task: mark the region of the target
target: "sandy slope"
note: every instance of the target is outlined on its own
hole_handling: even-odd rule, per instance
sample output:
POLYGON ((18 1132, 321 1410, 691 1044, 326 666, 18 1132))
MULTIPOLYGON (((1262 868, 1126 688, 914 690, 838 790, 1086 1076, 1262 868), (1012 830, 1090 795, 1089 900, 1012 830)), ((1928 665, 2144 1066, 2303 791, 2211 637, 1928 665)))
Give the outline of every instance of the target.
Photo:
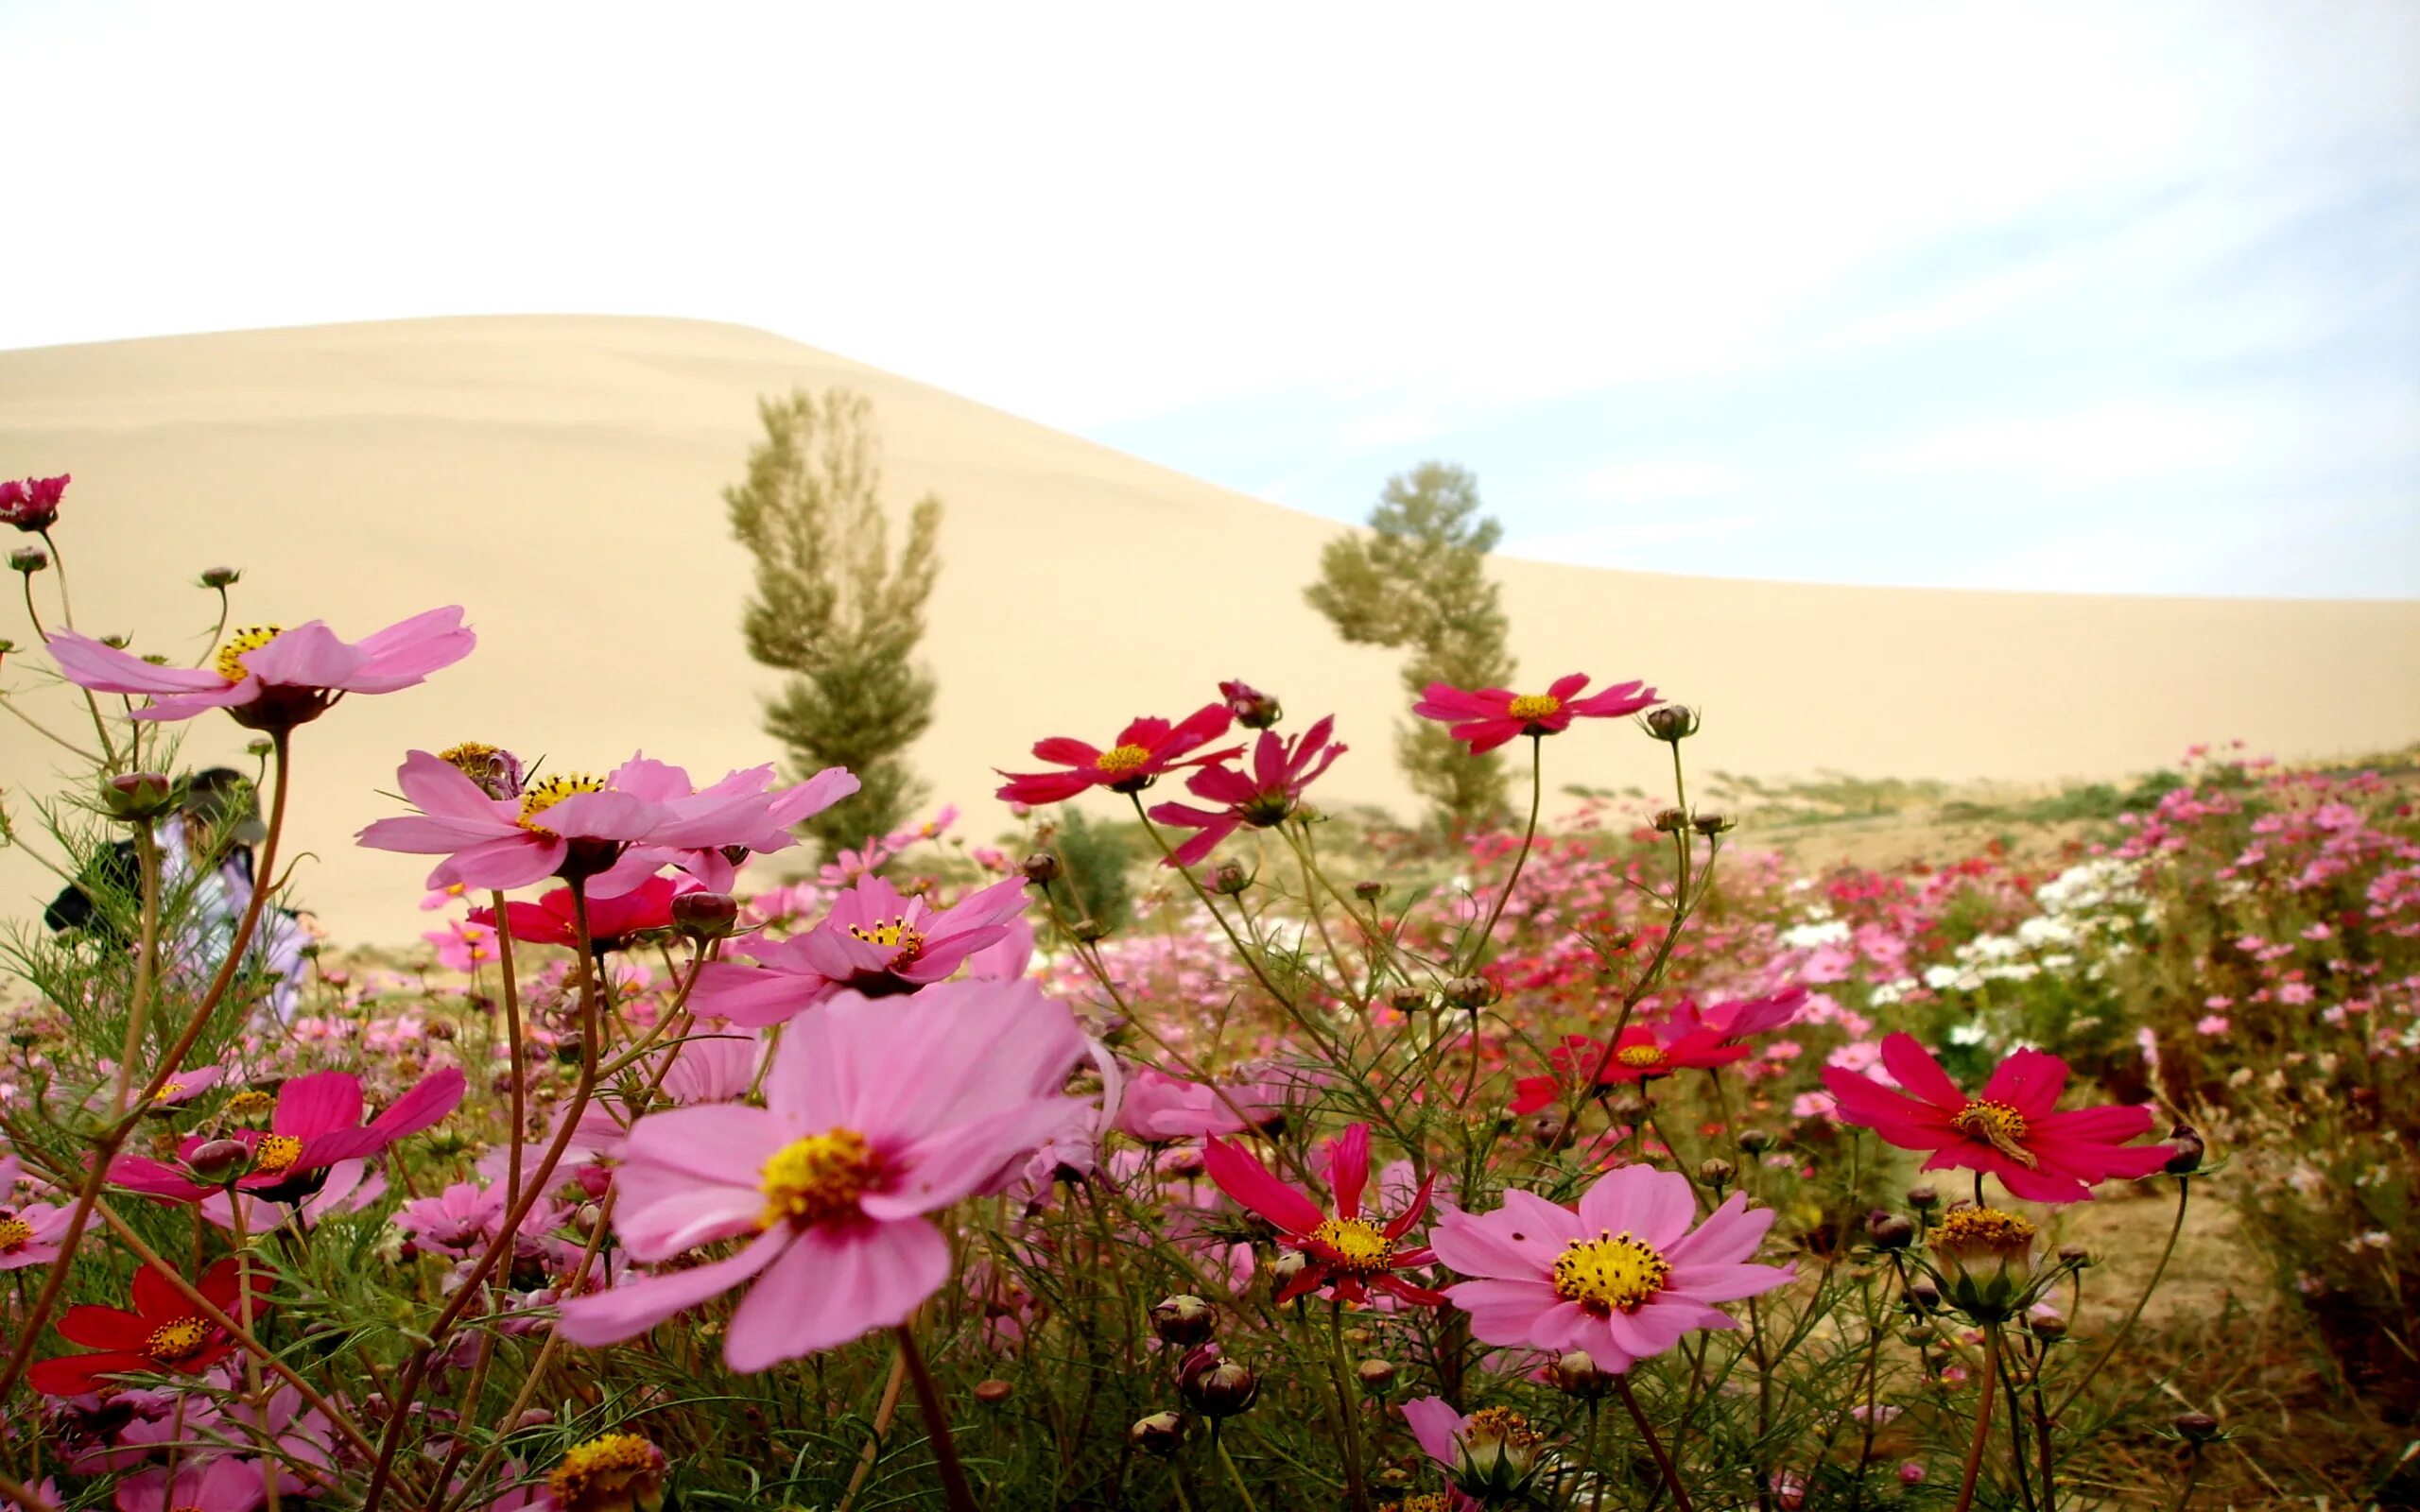
MULTIPOLYGON (((420 926, 415 862, 354 850, 351 832, 394 806, 377 795, 404 748, 481 737, 570 766, 607 766, 636 747, 712 774, 773 755, 755 725, 768 677, 746 659, 735 629, 748 562, 725 532, 717 489, 741 469, 759 391, 844 382, 871 394, 885 428, 893 491, 938 490, 949 505, 928 654, 942 673, 942 709, 920 757, 942 795, 968 802, 980 838, 997 827, 989 774, 1042 733, 1106 736, 1130 713, 1185 711, 1237 674, 1280 693, 1297 715, 1334 710, 1357 750, 1330 779, 1339 798, 1402 801, 1386 747, 1401 701, 1389 654, 1341 647, 1298 595, 1331 524, 1237 495, 908 381, 752 330, 673 320, 506 317, 234 334, 0 353, 0 475, 71 470, 78 477, 60 530, 83 628, 134 632, 142 648, 198 653, 212 613, 192 577, 213 562, 241 566, 238 616, 289 622, 319 615, 354 635, 434 603, 466 604, 484 643, 475 657, 421 690, 352 704, 302 733, 295 813, 308 897, 341 933, 390 938, 420 926)), ((1702 762, 1769 776, 1816 772, 2018 778, 2112 774, 2169 762, 2188 741, 2234 735, 2292 756, 2380 747, 2420 736, 2420 605, 2138 599, 1773 585, 1502 562, 1526 681, 1571 669, 1648 679, 1711 710, 1702 762)), ((1619 729, 1552 746, 1555 781, 1652 782, 1656 752, 1619 729)), ((12 722, 0 730, 0 780, 22 824, 26 792, 52 785, 56 752, 12 722)), ((43 881, 22 855, 0 857, 9 915, 43 881)), ((237 730, 216 719, 196 730, 195 755, 235 749, 237 730)))

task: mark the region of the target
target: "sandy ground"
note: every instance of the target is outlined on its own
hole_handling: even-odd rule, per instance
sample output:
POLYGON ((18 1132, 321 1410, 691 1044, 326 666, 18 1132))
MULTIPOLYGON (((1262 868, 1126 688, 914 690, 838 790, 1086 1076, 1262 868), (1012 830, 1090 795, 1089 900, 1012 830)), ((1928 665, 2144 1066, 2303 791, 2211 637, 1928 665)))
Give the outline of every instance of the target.
MULTIPOLYGON (((300 738, 295 812, 302 890, 333 928, 354 938, 400 938, 418 929, 419 862, 354 850, 351 833, 384 813, 402 751, 478 737, 567 766, 604 768, 639 748, 711 775, 774 757, 756 718, 773 679, 747 659, 735 629, 750 564, 726 531, 718 490, 743 468, 759 392, 844 383, 875 401, 896 499, 937 490, 948 507, 927 656, 942 672, 942 709, 918 755, 939 796, 966 804, 980 839, 1002 827, 990 773, 1050 732, 1103 739, 1132 713, 1186 712, 1236 675, 1279 693, 1298 717, 1332 711, 1357 751, 1327 779, 1337 799, 1406 805, 1387 747, 1401 707, 1392 653, 1342 646, 1299 596, 1333 524, 1227 491, 930 388, 754 330, 675 320, 497 317, 233 334, 0 353, 0 474, 76 473, 60 531, 83 629, 133 633, 138 649, 197 656, 215 616, 194 576, 216 562, 242 567, 238 621, 325 619, 354 636, 436 603, 463 603, 483 638, 476 656, 419 690, 348 704, 300 738)), ((2169 763, 2188 742, 2235 736, 2296 758, 2393 747, 2420 735, 2420 604, 2190 600, 1838 588, 1634 574, 1507 559, 1499 564, 1526 683, 1570 670, 1645 679, 1710 711, 1695 754, 1707 765, 1772 779, 1819 772, 2025 781, 2118 775, 2169 763)), ((1657 751, 1627 730, 1554 743, 1551 779, 1621 787, 1657 781, 1657 751)), ((58 752, 11 721, 0 733, 0 781, 22 825, 28 796, 57 786, 58 752)), ((25 708, 55 719, 66 709, 22 653, 3 676, 25 708)), ((0 855, 0 896, 10 918, 46 883, 28 855, 0 855)), ((227 755, 242 732, 218 718, 195 728, 190 756, 227 755)))

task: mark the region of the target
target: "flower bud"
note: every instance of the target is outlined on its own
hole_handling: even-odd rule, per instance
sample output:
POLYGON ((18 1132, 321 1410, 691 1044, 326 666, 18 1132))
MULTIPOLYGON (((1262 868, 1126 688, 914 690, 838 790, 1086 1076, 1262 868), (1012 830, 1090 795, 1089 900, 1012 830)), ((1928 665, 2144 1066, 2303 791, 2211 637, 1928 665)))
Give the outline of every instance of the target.
POLYGON ((1197 1296, 1182 1293, 1162 1300, 1150 1309, 1150 1324, 1155 1334, 1162 1342, 1178 1347, 1190 1347, 1207 1340, 1216 1329, 1219 1315, 1216 1307, 1197 1296))
POLYGON ((1501 994, 1495 984, 1483 976, 1472 975, 1451 979, 1444 985, 1443 993, 1446 1002, 1455 1007, 1475 1012, 1498 1001, 1501 994))
POLYGON ((156 817, 172 808, 173 782, 166 775, 155 772, 139 772, 110 777, 101 789, 101 804, 114 818, 136 821, 156 817))
POLYGON ((1937 1190, 1929 1185, 1918 1185, 1907 1190, 1906 1199, 1910 1206, 1921 1212, 1929 1211, 1939 1205, 1941 1200, 1937 1190))
POLYGON ((2028 1328, 2033 1336, 2045 1342, 2056 1342, 2067 1336, 2068 1326, 2065 1316, 2053 1312, 2037 1312, 2028 1317, 2028 1328))
POLYGON ((1737 1140, 1741 1150, 1753 1156, 1760 1155, 1772 1148, 1775 1143, 1774 1138, 1769 1131, 1753 1128, 1742 1131, 1737 1140))
POLYGON ((1276 1255, 1265 1268, 1270 1282, 1272 1294, 1279 1293, 1302 1273, 1307 1263, 1305 1257, 1299 1252, 1288 1250, 1276 1255))
POLYGON ((2172 1418, 2171 1426, 2179 1436, 2197 1446, 2218 1441, 2223 1435, 2219 1421, 2210 1415, 2199 1412, 2188 1412, 2172 1418))
POLYGON ((2180 1177, 2192 1175, 2200 1170, 2206 1154, 2205 1146, 2197 1130, 2189 1125, 2179 1123, 2173 1126, 2168 1142, 2173 1154, 2163 1167, 2165 1173, 2180 1177))
POLYGON ((578 1065, 583 1060, 585 1053, 584 1040, 579 1033, 570 1033, 562 1036, 554 1046, 554 1056, 559 1063, 566 1065, 578 1065))
POLYGON ((1914 1224, 1907 1217, 1876 1209, 1869 1216, 1866 1227, 1869 1238, 1876 1247, 1887 1250, 1904 1249, 1915 1239, 1917 1230, 1914 1224))
POLYGON ((1928 1312, 1939 1309, 1943 1303, 1944 1297, 1939 1286, 1929 1278, 1919 1277, 1908 1282, 1905 1294, 1910 1305, 1921 1312, 1928 1312))
POLYGON ((2083 1244, 2070 1243, 2062 1246, 2058 1252, 2059 1260, 2073 1269, 2087 1268, 2093 1262, 2090 1252, 2083 1244))
POLYGON ((1402 987, 1392 989, 1388 995, 1389 1005, 1398 1012, 1409 1016, 1426 1010, 1432 1002, 1425 989, 1413 987, 1402 987))
POLYGON ((1165 1411, 1148 1416, 1134 1422, 1127 1432, 1130 1442, 1156 1457, 1167 1458, 1173 1455, 1181 1445, 1185 1434, 1186 1420, 1177 1413, 1165 1411))
POLYGON ((1656 740, 1675 744, 1696 733, 1701 727, 1699 712, 1683 705, 1668 704, 1648 711, 1641 718, 1642 727, 1656 740))
POLYGON ((740 909, 737 901, 726 892, 700 891, 676 896, 671 902, 670 913, 675 928, 694 940, 701 941, 726 937, 736 929, 740 909))
POLYGON ((1728 1160, 1719 1158, 1710 1158, 1701 1162, 1698 1175, 1702 1183, 1719 1190, 1731 1182, 1737 1174, 1735 1165, 1728 1160))
POLYGON ((1374 1397, 1385 1397, 1392 1388, 1397 1377, 1397 1368, 1393 1363, 1379 1357, 1361 1360, 1356 1366, 1356 1379, 1361 1390, 1367 1395, 1374 1397))
POLYGON ((1212 889, 1223 896, 1238 896, 1251 885, 1252 878, 1241 864, 1232 861, 1219 863, 1212 872, 1211 881, 1212 889))
POLYGON ((1737 817, 1720 812, 1702 811, 1694 816, 1691 822, 1694 829, 1702 835, 1710 837, 1725 833, 1737 827, 1738 821, 1737 817))
POLYGON ((205 1181, 231 1180, 243 1173, 250 1163, 251 1152, 243 1143, 231 1139, 218 1139, 204 1143, 186 1158, 185 1164, 199 1177, 205 1181))
POLYGON ((46 569, 50 564, 50 556, 42 547, 25 546, 12 551, 9 558, 10 568, 24 575, 29 576, 46 569))
POLYGON ((1599 1366, 1588 1352, 1581 1350, 1570 1350, 1562 1354, 1547 1366, 1547 1379, 1559 1391, 1582 1400, 1597 1400, 1612 1388, 1612 1376, 1599 1366))
POLYGON ((203 570, 199 578, 199 586, 212 590, 223 590, 239 581, 241 575, 238 569, 226 566, 214 566, 203 570))
POLYGON ((2014 1314, 2032 1274, 2032 1246, 2037 1232, 2031 1222, 2017 1214, 1984 1207, 1962 1207, 1949 1211, 1932 1231, 1929 1241, 1949 1297, 1956 1306, 1976 1323, 1985 1324, 2004 1321, 2014 1314))
POLYGON ((1239 680, 1221 681, 1219 686, 1226 707, 1237 723, 1250 730, 1266 730, 1279 722, 1283 715, 1282 706, 1277 699, 1239 680))
POLYGON ((1242 1364, 1197 1349, 1180 1379, 1180 1391, 1189 1404, 1207 1418, 1221 1418, 1246 1411, 1256 1398, 1261 1383, 1256 1374, 1242 1364))
POLYGON ((1095 943, 1111 934, 1110 925, 1089 918, 1074 919, 1068 926, 1069 933, 1078 942, 1087 944, 1095 943))
POLYGON ((1375 880, 1363 880, 1356 884, 1353 889, 1356 897, 1365 902, 1374 902, 1386 892, 1388 886, 1384 882, 1375 880))
POLYGON ((1652 820, 1652 827, 1656 832, 1666 833, 1678 833, 1689 827, 1690 819, 1686 811, 1677 807, 1668 807, 1657 812, 1652 820))
POLYGON ((1021 863, 1020 869, 1027 882, 1034 885, 1046 886, 1061 875, 1061 868, 1058 858, 1048 851, 1032 853, 1021 863))
POLYGON ((266 737, 258 737, 247 743, 246 749, 248 754, 257 759, 266 759, 274 751, 274 743, 266 737))
POLYGON ((991 1378, 980 1382, 973 1388, 973 1394, 977 1401, 987 1405, 995 1405, 1007 1400, 1012 1395, 1014 1389, 1011 1383, 996 1378, 991 1378))

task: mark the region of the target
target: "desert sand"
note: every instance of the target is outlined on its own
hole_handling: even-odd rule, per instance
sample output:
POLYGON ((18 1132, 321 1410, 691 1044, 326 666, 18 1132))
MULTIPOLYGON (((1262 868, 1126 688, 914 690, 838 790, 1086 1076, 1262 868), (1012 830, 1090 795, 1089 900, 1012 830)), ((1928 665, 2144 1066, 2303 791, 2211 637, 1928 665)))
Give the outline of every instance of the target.
MULTIPOLYGON (((925 655, 942 675, 939 717, 916 755, 939 799, 962 803, 978 841, 1009 826, 991 777, 1046 733, 1104 740, 1131 714, 1189 712, 1234 676, 1278 693, 1299 721, 1331 711, 1355 751, 1325 781, 1329 799, 1411 806, 1388 750, 1403 704, 1393 653, 1341 645, 1299 593, 1335 524, 1219 489, 916 383, 751 329, 668 319, 519 317, 410 321, 191 336, 0 352, 0 475, 76 474, 59 528, 81 629, 133 634, 137 650, 198 656, 216 614, 194 577, 214 563, 240 567, 236 623, 322 618, 353 637, 435 604, 462 603, 482 638, 475 656, 415 691, 350 702, 299 734, 293 816, 302 898, 344 938, 399 941, 421 929, 422 860, 356 850, 352 833, 399 806, 387 793, 402 752, 475 737, 570 768, 605 769, 638 748, 708 777, 778 756, 756 724, 774 676, 748 660, 735 628, 751 564, 726 530, 718 490, 741 472, 761 392, 846 384, 875 402, 894 500, 935 490, 948 507, 925 655)), ((1794 585, 1630 573, 1510 559, 1498 562, 1525 685, 1571 670, 1648 680, 1708 711, 1696 763, 1772 779, 1818 772, 2014 780, 2117 776, 2172 763, 2189 742, 2232 738, 2294 759, 2372 751, 2420 738, 2420 604, 2083 596, 1794 585)), ((1593 730, 1550 745, 1549 781, 1623 786, 1658 782, 1660 749, 1631 730, 1593 730)), ((30 796, 59 786, 60 753, 12 720, 0 730, 0 785, 20 826, 31 829, 30 796)), ((0 918, 25 919, 54 885, 23 851, 0 854, 0 918)), ((21 650, 4 675, 23 708, 63 724, 70 708, 21 650)), ((192 728, 189 762, 238 753, 245 732, 215 716, 192 728)), ((4 633, 31 641, 16 610, 4 633)))

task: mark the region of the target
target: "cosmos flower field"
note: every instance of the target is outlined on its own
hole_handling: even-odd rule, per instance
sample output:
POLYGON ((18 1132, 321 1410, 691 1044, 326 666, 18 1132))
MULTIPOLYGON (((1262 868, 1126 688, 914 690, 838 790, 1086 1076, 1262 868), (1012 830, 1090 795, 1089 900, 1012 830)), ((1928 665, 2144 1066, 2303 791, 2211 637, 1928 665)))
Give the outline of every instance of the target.
POLYGON ((1091 731, 1001 730, 1012 833, 970 835, 954 811, 825 859, 793 833, 856 790, 848 771, 700 773, 636 755, 531 770, 500 730, 465 742, 445 713, 445 670, 479 650, 473 605, 373 627, 263 623, 174 656, 79 634, 60 591, 64 477, 0 485, 30 622, 4 658, 9 692, 64 680, 88 720, 44 731, 91 765, 80 784, 8 796, 10 843, 43 847, 71 881, 112 846, 129 861, 79 928, 11 927, 0 1119, 0 1507, 178 1512, 663 1508, 2014 1508, 2411 1504, 2420 1011, 2420 823, 2394 765, 2319 770, 2201 751, 2162 793, 2053 849, 1806 871, 1689 796, 1699 716, 1628 666, 1518 691, 1433 686, 1409 713, 1514 759, 1523 808, 1508 825, 1443 838, 1322 810, 1331 764, 1385 758, 1248 682, 1167 690, 1164 716, 1104 709, 1091 731), (290 857, 350 843, 424 858, 430 930, 413 961, 322 941, 280 954, 290 857), (363 697, 407 699, 431 733, 346 834, 292 833, 285 816, 316 730, 363 697), (189 721, 232 719, 253 736, 263 820, 246 887, 212 892, 173 858, 209 849, 180 803, 170 743, 189 721), (1671 774, 1647 801, 1565 797, 1556 762, 1577 742, 1635 742, 1671 774), (1106 879, 1067 843, 1071 811, 1135 837, 1132 909, 1092 911, 1106 879))

